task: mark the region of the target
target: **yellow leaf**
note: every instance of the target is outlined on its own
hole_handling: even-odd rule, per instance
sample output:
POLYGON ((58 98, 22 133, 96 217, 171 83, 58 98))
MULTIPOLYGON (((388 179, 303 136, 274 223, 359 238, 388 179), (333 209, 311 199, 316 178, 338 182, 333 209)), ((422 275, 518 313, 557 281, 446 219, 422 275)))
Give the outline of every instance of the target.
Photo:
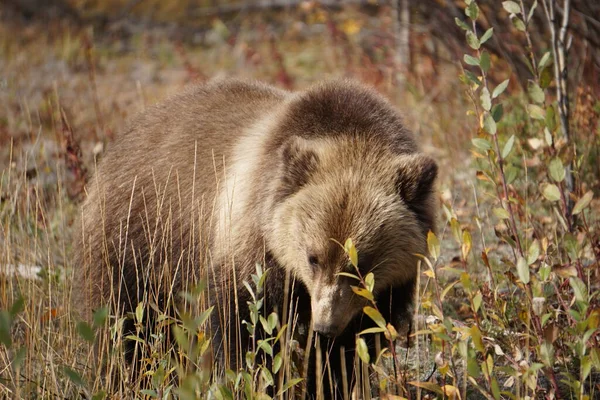
POLYGON ((435 272, 434 274, 433 270, 426 270, 422 273, 424 274, 428 277, 433 279, 434 277, 435 279, 435 272))
POLYGON ((459 400, 461 399, 460 395, 460 391, 455 386, 449 385, 443 385, 442 389, 444 393, 448 398, 450 400, 459 400))
POLYGON ((462 252, 463 260, 466 260, 471 250, 472 246, 472 238, 470 232, 464 229, 463 234, 463 243, 461 247, 462 248, 462 252))
POLYGON ((361 28, 361 27, 360 23, 356 20, 352 19, 347 19, 349 20, 344 21, 342 25, 342 30, 346 35, 351 36, 352 36, 360 32, 361 28))
POLYGON ((429 231, 427 237, 427 241, 429 253, 431 257, 435 260, 437 260, 440 254, 440 244, 438 239, 436 235, 431 231, 429 231))
POLYGON ((369 316, 378 326, 385 329, 386 327, 386 322, 384 318, 378 310, 372 307, 368 306, 367 306, 363 308, 363 312, 369 316))
POLYGON ((351 287, 354 293, 371 301, 375 300, 373 294, 369 291, 367 289, 354 286, 351 287))
POLYGON ((369 353, 368 348, 364 339, 360 337, 356 339, 356 351, 362 361, 368 364, 370 360, 370 356, 369 353))
POLYGON ((434 392, 438 394, 442 395, 444 394, 441 387, 435 383, 429 382, 410 381, 409 384, 418 387, 434 392))
POLYGON ((358 259, 357 250, 351 238, 348 238, 345 243, 344 245, 344 249, 345 251, 348 255, 352 264, 356 269, 358 265, 358 259))
POLYGON ((475 349, 484 354, 485 350, 485 349, 483 344, 481 331, 479 329, 476 325, 473 325, 470 330, 471 335, 475 349))

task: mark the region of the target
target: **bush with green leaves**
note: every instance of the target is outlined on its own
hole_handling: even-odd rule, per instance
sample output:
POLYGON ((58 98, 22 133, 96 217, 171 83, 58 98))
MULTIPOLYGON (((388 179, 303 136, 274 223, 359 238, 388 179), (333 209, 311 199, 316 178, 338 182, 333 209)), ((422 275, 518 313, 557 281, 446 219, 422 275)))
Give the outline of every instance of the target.
MULTIPOLYGON (((597 243, 599 235, 596 210, 589 208, 594 195, 578 177, 584 161, 578 156, 561 120, 565 119, 562 94, 553 100, 549 90, 558 84, 553 77, 563 73, 564 63, 559 67, 551 49, 538 52, 531 48, 528 57, 532 72, 526 94, 503 101, 510 79, 494 85, 490 77, 494 66, 484 44, 494 36, 493 27, 484 32, 476 31, 480 10, 475 0, 468 0, 465 12, 468 21, 455 20, 465 33, 471 51, 464 56, 465 69, 461 79, 472 102, 477 134, 473 141, 473 159, 479 183, 475 195, 491 207, 491 215, 472 215, 477 228, 475 232, 466 229, 450 206, 444 206, 447 225, 461 251, 457 268, 439 265, 439 241, 433 234, 428 238, 431 260, 426 260, 435 291, 424 295, 423 306, 434 314, 437 322, 427 327, 440 351, 438 387, 428 387, 442 395, 460 393, 462 398, 469 398, 473 389, 486 398, 532 398, 536 397, 589 399, 598 396, 598 374, 600 370, 599 279, 597 243), (447 297, 457 293, 465 296, 463 307, 464 318, 459 322, 445 312, 443 304, 447 297), (474 252, 473 236, 480 236, 480 252, 474 252), (442 270, 456 277, 445 280, 438 277, 442 270)), ((527 10, 525 2, 503 1, 504 6, 517 32, 529 41, 528 28, 537 4, 535 0, 527 10)))

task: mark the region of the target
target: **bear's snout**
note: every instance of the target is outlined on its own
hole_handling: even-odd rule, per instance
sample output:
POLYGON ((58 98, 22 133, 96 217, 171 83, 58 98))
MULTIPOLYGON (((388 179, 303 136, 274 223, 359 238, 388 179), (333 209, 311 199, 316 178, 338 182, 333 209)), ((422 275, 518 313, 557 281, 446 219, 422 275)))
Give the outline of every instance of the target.
POLYGON ((340 335, 344 330, 354 315, 355 311, 352 307, 351 297, 349 288, 342 288, 339 284, 335 283, 330 285, 317 284, 311 296, 311 300, 312 322, 313 330, 327 337, 334 337, 340 335))
POLYGON ((318 323, 313 326, 314 331, 320 334, 331 338, 339 335, 343 330, 337 325, 332 325, 322 324, 318 323))

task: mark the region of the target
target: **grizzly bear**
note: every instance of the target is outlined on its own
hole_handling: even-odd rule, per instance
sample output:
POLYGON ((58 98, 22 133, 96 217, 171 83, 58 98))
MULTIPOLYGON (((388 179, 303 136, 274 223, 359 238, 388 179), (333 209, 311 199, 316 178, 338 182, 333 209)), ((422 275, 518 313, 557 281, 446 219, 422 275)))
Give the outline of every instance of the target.
POLYGON ((418 144, 392 105, 372 89, 350 80, 333 80, 293 93, 259 83, 238 80, 217 80, 191 88, 143 112, 113 144, 99 164, 82 209, 75 261, 76 304, 86 318, 98 306, 110 304, 113 314, 131 313, 142 300, 166 309, 179 301, 179 293, 203 279, 208 285, 208 305, 215 305, 211 318, 213 351, 218 365, 234 369, 242 367, 251 336, 240 321, 250 321, 248 306, 251 296, 245 287, 258 262, 266 270, 263 315, 289 313, 296 326, 312 328, 322 347, 311 352, 306 386, 309 396, 314 396, 322 379, 326 397, 339 396, 357 380, 353 370, 356 334, 374 324, 362 311, 368 300, 352 292, 356 281, 342 273, 357 273, 340 243, 351 237, 358 253, 358 271, 363 275, 375 273, 374 297, 381 314, 398 329, 409 322, 419 254, 425 254, 427 232, 435 229, 434 181, 437 175, 436 161, 420 152, 418 144))

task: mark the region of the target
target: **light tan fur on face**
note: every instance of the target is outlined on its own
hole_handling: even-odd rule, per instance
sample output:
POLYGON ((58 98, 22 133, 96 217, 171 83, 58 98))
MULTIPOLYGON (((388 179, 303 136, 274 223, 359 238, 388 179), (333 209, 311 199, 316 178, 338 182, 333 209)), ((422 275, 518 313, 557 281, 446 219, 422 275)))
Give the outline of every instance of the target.
MULTIPOLYGON (((340 331, 360 310, 365 301, 353 294, 350 284, 358 284, 336 274, 340 272, 356 273, 339 245, 348 238, 352 238, 359 252, 372 253, 372 270, 375 276, 375 294, 391 285, 399 285, 414 277, 416 270, 416 253, 424 253, 424 238, 421 228, 397 192, 395 181, 408 156, 399 156, 390 152, 376 142, 369 142, 358 139, 352 140, 319 139, 302 144, 317 154, 319 168, 310 175, 308 184, 277 206, 273 219, 273 229, 266 237, 278 261, 290 267, 306 286, 311 296, 313 323, 333 326, 340 331), (308 258, 312 253, 321 259, 317 271, 309 265, 308 258)), ((365 274, 371 271, 360 271, 365 274)))

